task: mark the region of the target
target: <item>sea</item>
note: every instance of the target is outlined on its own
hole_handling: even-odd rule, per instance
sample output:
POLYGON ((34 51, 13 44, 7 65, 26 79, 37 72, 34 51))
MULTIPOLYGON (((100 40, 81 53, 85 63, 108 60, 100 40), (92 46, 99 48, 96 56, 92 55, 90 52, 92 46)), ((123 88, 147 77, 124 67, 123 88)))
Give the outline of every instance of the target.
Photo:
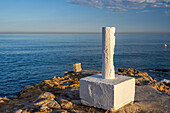
MULTIPOLYGON (((50 79, 54 76, 63 76, 65 72, 73 70, 73 63, 82 63, 82 70, 97 70, 101 71, 102 67, 102 34, 0 34, 0 98, 5 96, 9 97, 16 96, 21 90, 24 86, 39 83, 46 79, 50 79)), ((146 72, 156 80, 169 82, 170 78, 170 34, 141 34, 116 34, 116 42, 114 60, 114 62, 116 73, 118 68, 134 68, 144 72, 146 72), (156 72, 155 69, 165 69, 169 72, 156 72), (164 46, 166 43, 167 47, 164 46)))

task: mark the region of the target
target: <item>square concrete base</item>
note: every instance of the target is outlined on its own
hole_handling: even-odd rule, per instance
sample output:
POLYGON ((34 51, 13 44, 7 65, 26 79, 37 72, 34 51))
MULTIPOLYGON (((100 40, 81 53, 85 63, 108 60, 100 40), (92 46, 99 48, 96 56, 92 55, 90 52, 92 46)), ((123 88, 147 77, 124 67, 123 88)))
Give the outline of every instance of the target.
POLYGON ((135 79, 130 77, 120 75, 116 75, 116 78, 114 79, 102 79, 102 74, 97 74, 99 75, 94 75, 80 79, 80 96, 82 104, 89 105, 87 106, 92 106, 104 109, 113 111, 117 110, 127 104, 134 101, 135 91, 135 79))

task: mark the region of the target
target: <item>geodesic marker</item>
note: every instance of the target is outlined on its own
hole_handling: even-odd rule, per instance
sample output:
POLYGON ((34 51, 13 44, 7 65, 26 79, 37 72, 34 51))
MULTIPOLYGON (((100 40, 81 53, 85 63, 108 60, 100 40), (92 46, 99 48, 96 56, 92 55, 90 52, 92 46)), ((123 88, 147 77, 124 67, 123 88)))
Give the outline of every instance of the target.
POLYGON ((80 89, 79 91, 82 104, 83 104, 100 108, 107 110, 111 110, 112 111, 117 110, 127 104, 134 101, 135 93, 135 80, 134 78, 120 75, 115 75, 115 72, 113 62, 114 51, 115 43, 115 35, 114 37, 115 32, 115 28, 113 27, 104 27, 102 30, 102 74, 94 75, 80 79, 80 89))

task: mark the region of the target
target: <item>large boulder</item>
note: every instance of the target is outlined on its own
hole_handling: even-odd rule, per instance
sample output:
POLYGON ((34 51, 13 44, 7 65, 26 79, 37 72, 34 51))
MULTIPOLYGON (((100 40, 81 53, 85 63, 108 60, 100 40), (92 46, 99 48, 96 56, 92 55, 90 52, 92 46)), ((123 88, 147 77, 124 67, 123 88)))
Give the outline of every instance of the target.
POLYGON ((39 88, 37 88, 32 85, 27 85, 29 86, 26 86, 21 90, 17 96, 19 97, 17 98, 26 98, 38 95, 42 93, 42 90, 39 88))
POLYGON ((60 102, 62 109, 72 109, 73 107, 73 106, 72 102, 69 102, 69 101, 65 99, 61 99, 60 102))

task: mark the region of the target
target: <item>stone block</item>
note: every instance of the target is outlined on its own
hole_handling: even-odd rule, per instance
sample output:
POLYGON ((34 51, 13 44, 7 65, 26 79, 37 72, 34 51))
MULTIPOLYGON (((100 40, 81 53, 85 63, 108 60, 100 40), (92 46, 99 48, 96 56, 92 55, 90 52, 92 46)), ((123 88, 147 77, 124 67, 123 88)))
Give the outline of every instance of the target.
POLYGON ((77 63, 73 64, 73 71, 76 72, 80 72, 82 70, 81 67, 81 63, 77 63))
POLYGON ((127 104, 134 101, 135 91, 135 79, 130 77, 120 75, 116 75, 115 78, 116 79, 102 79, 102 74, 97 74, 99 75, 94 75, 80 79, 80 96, 82 104, 89 105, 87 106, 92 106, 104 109, 113 111, 117 110, 127 104))

